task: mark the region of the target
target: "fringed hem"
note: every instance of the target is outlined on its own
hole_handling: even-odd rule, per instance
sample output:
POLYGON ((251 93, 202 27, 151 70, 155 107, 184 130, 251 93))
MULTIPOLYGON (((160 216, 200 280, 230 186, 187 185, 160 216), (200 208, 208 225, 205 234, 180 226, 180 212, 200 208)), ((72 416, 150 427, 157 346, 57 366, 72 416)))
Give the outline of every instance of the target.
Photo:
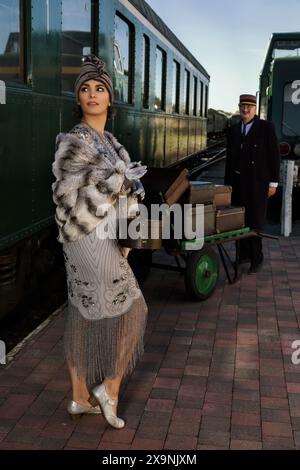
POLYGON ((64 341, 65 353, 68 364, 76 370, 78 376, 86 381, 88 385, 96 383, 102 382, 104 378, 114 378, 117 376, 124 376, 132 372, 138 360, 143 353, 144 349, 143 339, 145 331, 147 316, 147 307, 143 295, 138 299, 133 301, 131 309, 126 313, 118 317, 101 319, 97 321, 93 321, 85 319, 71 302, 69 302, 66 323, 64 341))

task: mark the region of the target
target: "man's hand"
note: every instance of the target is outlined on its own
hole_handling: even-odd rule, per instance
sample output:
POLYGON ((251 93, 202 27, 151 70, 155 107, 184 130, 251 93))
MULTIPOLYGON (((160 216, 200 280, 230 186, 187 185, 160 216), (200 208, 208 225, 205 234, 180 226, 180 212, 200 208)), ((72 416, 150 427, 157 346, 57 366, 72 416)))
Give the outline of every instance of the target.
POLYGON ((272 197, 276 192, 277 188, 278 187, 269 186, 268 191, 268 198, 272 197))

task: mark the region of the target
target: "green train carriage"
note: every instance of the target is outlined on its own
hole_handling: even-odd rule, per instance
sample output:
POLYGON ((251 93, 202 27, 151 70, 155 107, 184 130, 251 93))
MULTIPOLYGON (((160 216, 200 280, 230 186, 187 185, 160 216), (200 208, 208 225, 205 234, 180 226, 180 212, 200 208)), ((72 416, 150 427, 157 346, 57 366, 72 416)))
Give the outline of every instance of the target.
POLYGON ((0 145, 1 167, 0 177, 1 199, 0 252, 0 316, 10 310, 22 296, 34 265, 33 258, 43 257, 43 244, 54 228, 54 208, 51 191, 52 176, 51 169, 55 148, 55 136, 60 132, 69 130, 75 122, 73 83, 79 69, 82 55, 93 52, 104 59, 113 78, 116 98, 115 115, 109 126, 116 136, 128 149, 133 159, 142 161, 150 166, 165 167, 173 165, 205 148, 209 82, 210 77, 204 68, 188 51, 144 0, 1 0, 0 7, 0 79, 5 87, 5 96, 0 107, 0 121, 1 141, 0 145))
MULTIPOLYGON (((292 218, 295 220, 300 218, 300 207, 297 203, 300 196, 300 174, 299 170, 300 160, 300 32, 290 32, 288 33, 274 33, 271 38, 268 47, 260 78, 259 103, 259 111, 260 117, 273 121, 279 142, 280 152, 282 159, 295 160, 294 175, 292 218)), ((275 196, 270 199, 268 206, 269 219, 279 223, 282 203, 282 186, 281 182, 275 196)))
POLYGON ((294 33, 274 33, 271 38, 266 55, 260 78, 259 105, 259 113, 261 118, 272 120, 275 126, 280 145, 281 157, 296 160, 300 159, 300 107, 299 103, 300 89, 300 32, 294 33))

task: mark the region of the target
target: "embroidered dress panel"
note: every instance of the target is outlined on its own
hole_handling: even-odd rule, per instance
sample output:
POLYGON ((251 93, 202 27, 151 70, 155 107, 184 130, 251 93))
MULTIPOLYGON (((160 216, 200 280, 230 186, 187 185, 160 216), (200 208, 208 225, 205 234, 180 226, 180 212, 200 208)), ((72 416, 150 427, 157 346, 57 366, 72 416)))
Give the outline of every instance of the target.
POLYGON ((69 301, 66 318, 65 337, 65 351, 68 362, 75 367, 79 375, 84 375, 89 385, 101 381, 107 376, 112 378, 119 374, 130 373, 143 352, 143 339, 147 315, 147 306, 127 260, 122 256, 115 240, 99 240, 95 231, 79 241, 64 244, 64 254, 66 263, 69 301))
POLYGON ((116 240, 108 239, 101 240, 97 236, 97 231, 95 230, 90 234, 78 241, 64 244, 64 254, 67 273, 67 277, 69 297, 69 301, 77 307, 83 317, 90 320, 98 320, 102 318, 111 318, 127 312, 131 307, 133 300, 139 298, 141 294, 140 290, 127 260, 122 255, 116 240))

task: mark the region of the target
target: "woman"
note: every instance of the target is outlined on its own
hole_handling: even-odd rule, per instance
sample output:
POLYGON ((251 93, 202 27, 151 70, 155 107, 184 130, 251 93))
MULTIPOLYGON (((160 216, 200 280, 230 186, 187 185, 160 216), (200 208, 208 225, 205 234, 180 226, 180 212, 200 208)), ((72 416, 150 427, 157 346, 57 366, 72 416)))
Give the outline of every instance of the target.
POLYGON ((116 428, 123 428, 126 422, 117 416, 117 406, 120 384, 125 374, 131 372, 143 349, 143 341, 147 312, 145 301, 125 256, 115 239, 99 237, 99 225, 108 223, 109 215, 107 208, 117 207, 118 195, 126 193, 129 200, 138 193, 139 179, 146 173, 146 167, 131 162, 128 154, 112 135, 104 130, 113 100, 113 85, 103 62, 95 56, 91 55, 85 58, 75 84, 75 92, 82 119, 70 132, 57 136, 57 149, 52 169, 57 181, 53 185, 53 197, 56 204, 56 219, 59 230, 59 241, 63 243, 68 285, 68 307, 65 334, 65 350, 72 383, 73 399, 68 405, 68 411, 74 418, 84 414, 98 414, 102 411, 109 424, 116 428), (88 386, 103 381, 93 389, 91 398, 88 386))

